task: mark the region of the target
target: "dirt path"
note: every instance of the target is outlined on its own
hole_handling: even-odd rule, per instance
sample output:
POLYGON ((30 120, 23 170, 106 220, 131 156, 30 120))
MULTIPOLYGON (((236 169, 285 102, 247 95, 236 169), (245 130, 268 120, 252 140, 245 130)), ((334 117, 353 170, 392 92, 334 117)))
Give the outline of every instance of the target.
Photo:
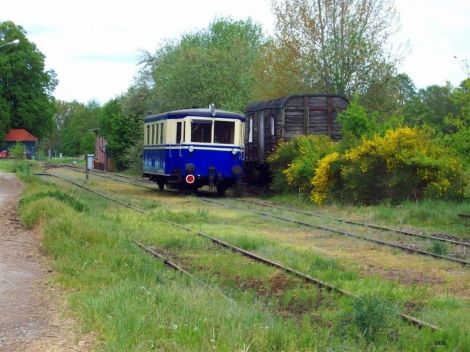
POLYGON ((90 339, 79 340, 75 338, 76 325, 72 319, 63 317, 64 301, 59 290, 53 287, 51 278, 52 272, 48 267, 47 262, 40 250, 40 237, 33 231, 27 231, 21 225, 16 214, 16 206, 23 187, 20 181, 13 175, 0 172, 0 351, 86 351, 90 350, 90 339))

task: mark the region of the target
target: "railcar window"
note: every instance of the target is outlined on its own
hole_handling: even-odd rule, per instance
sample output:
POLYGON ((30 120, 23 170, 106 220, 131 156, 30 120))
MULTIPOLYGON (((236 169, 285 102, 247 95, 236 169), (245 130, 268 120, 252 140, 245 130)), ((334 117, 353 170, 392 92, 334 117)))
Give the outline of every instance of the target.
POLYGON ((176 143, 180 144, 181 143, 182 129, 182 122, 177 122, 176 135, 176 143))
POLYGON ((149 142, 150 130, 150 125, 147 125, 145 140, 145 144, 147 144, 148 146, 149 142))
POLYGON ((215 121, 214 124, 214 143, 229 144, 233 144, 234 142, 235 124, 234 122, 224 121, 215 121))
POLYGON ((155 144, 156 139, 155 138, 155 126, 153 123, 152 128, 152 135, 151 144, 155 144))
POLYGON ((163 134, 163 123, 161 123, 160 126, 160 144, 163 144, 164 137, 163 134))
POLYGON ((275 120, 274 116, 271 116, 270 119, 271 135, 272 136, 276 135, 275 134, 275 120))
POLYGON ((156 133, 155 144, 158 144, 159 138, 159 124, 156 124, 155 127, 156 133))
POLYGON ((210 143, 212 139, 212 121, 200 120, 195 120, 191 121, 191 141, 194 142, 210 143))

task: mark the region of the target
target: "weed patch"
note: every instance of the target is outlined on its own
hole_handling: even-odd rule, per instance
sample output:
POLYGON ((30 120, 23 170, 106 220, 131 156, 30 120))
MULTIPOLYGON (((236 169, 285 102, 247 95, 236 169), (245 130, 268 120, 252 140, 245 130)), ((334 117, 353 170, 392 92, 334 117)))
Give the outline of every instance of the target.
POLYGON ((44 192, 36 193, 21 199, 19 204, 23 206, 26 204, 46 197, 53 198, 62 202, 68 205, 77 211, 82 212, 88 210, 86 206, 75 198, 63 192, 57 191, 50 191, 44 192))
POLYGON ((376 296, 368 296, 364 295, 353 300, 352 309, 352 320, 354 324, 367 341, 371 342, 376 340, 378 336, 386 333, 388 336, 393 327, 397 325, 397 317, 398 311, 397 306, 390 303, 376 296))

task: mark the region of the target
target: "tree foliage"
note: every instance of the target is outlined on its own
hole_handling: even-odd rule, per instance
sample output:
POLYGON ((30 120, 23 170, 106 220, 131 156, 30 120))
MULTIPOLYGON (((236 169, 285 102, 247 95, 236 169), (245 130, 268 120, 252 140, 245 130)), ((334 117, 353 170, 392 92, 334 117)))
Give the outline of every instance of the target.
POLYGON ((94 151, 94 147, 95 135, 93 131, 98 127, 97 116, 100 109, 99 105, 95 102, 91 102, 86 105, 76 101, 70 102, 56 101, 56 108, 57 111, 54 116, 54 130, 49 144, 52 149, 65 155, 74 156, 86 153, 90 153, 94 151))
POLYGON ((168 43, 158 50, 154 57, 150 56, 147 60, 152 65, 156 96, 161 111, 192 107, 205 107, 212 103, 227 110, 242 111, 246 103, 250 100, 254 81, 252 66, 259 52, 262 36, 260 27, 249 20, 243 21, 235 21, 228 19, 220 19, 213 22, 208 29, 185 35, 178 41, 168 43))
POLYGON ((147 91, 145 87, 134 86, 130 88, 126 95, 111 100, 103 106, 100 112, 99 124, 100 128, 100 134, 104 136, 108 142, 107 147, 108 156, 112 157, 115 161, 116 166, 119 170, 130 166, 130 160, 128 156, 128 149, 132 149, 143 137, 143 118, 147 112, 147 91))
POLYGON ((54 71, 45 71, 44 56, 33 43, 27 39, 25 30, 11 22, 0 22, 0 44, 18 40, 20 44, 1 47, 0 62, 0 135, 4 134, 8 128, 25 128, 40 138, 47 134, 53 126, 54 103, 52 93, 57 83, 54 71))
POLYGON ((309 91, 339 94, 350 97, 354 94, 366 94, 372 91, 377 95, 393 76, 397 59, 388 53, 386 45, 395 28, 397 18, 393 0, 363 0, 343 1, 321 0, 273 0, 273 8, 276 19, 274 39, 266 46, 260 66, 256 71, 258 80, 257 95, 262 98, 270 98, 276 96, 309 91))

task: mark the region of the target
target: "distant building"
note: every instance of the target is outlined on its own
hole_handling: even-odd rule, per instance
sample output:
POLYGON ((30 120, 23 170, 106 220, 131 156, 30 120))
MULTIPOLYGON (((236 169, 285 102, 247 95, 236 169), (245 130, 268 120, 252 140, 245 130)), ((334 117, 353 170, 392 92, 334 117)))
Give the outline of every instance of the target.
POLYGON ((33 135, 25 129, 11 129, 6 135, 3 140, 3 149, 9 150, 12 147, 18 143, 24 144, 25 151, 25 155, 27 159, 34 158, 36 155, 38 138, 33 135))
POLYGON ((105 138, 96 134, 95 146, 94 163, 94 168, 106 171, 114 171, 114 164, 109 154, 106 149, 107 143, 105 138))

